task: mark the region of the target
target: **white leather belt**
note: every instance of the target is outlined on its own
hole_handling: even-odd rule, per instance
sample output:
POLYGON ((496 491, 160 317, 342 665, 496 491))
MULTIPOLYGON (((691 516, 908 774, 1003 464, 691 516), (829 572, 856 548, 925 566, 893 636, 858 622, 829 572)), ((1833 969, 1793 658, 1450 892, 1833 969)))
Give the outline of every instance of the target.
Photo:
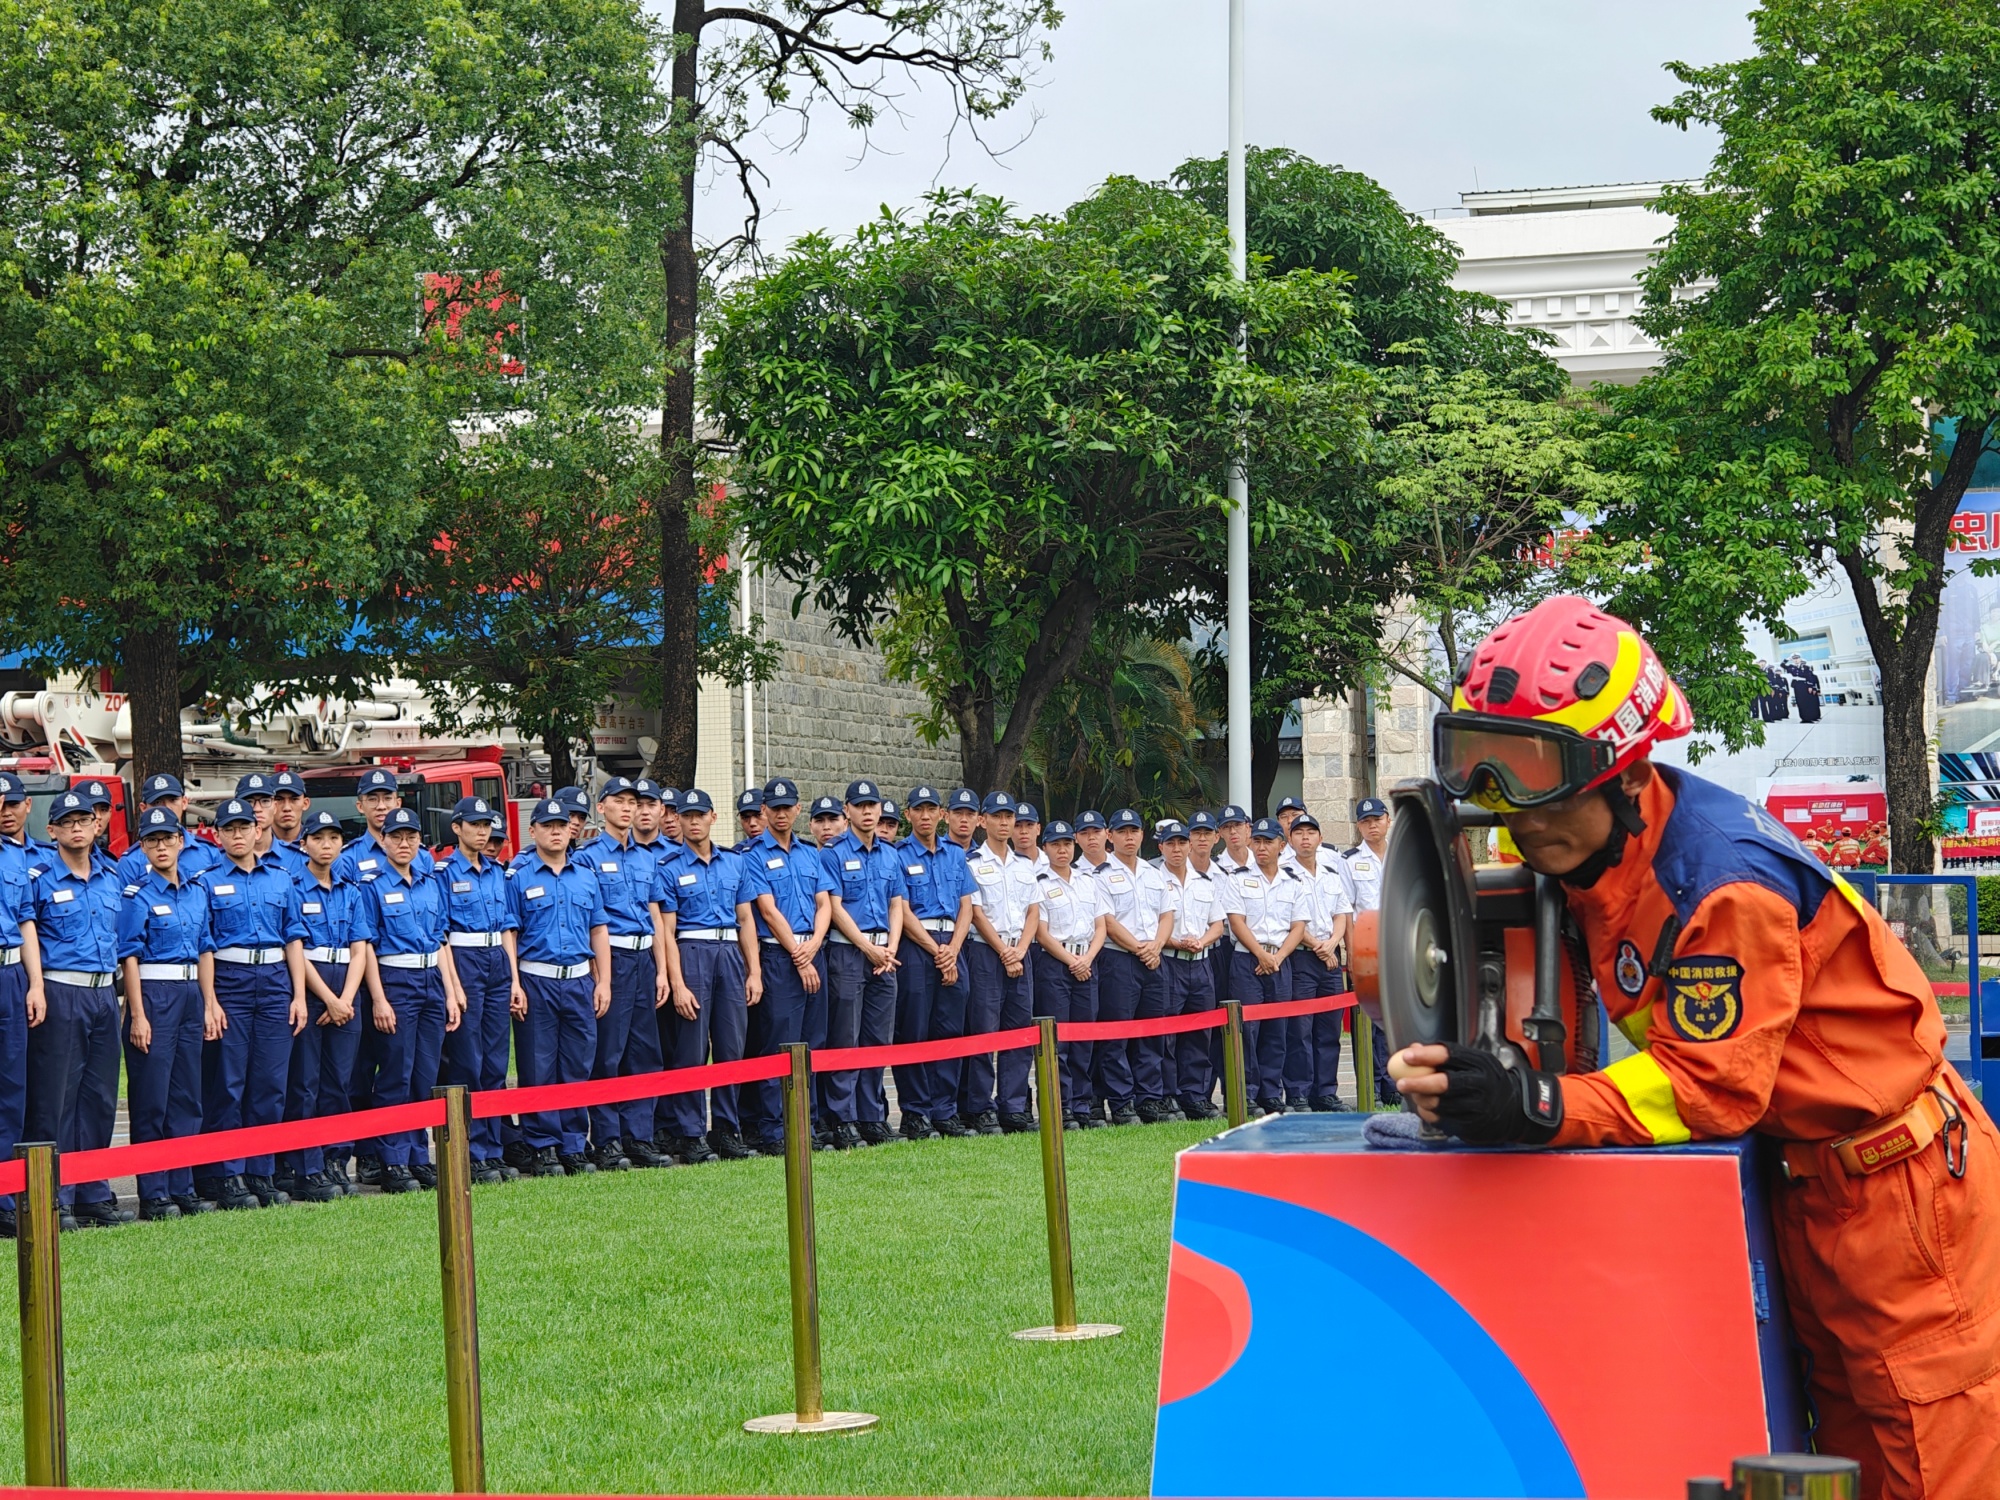
POLYGON ((109 987, 113 982, 111 974, 69 970, 44 970, 43 980, 71 986, 91 989, 109 987))
POLYGON ((198 966, 194 964, 172 963, 143 963, 139 964, 139 977, 145 981, 192 981, 198 977, 198 966))
MULTIPOLYGON (((862 935, 873 946, 886 946, 888 936, 885 930, 862 930, 862 935)), ((855 946, 853 942, 837 929, 829 933, 832 941, 850 946, 855 946)))
POLYGON ((707 928, 676 930, 675 937, 677 941, 693 940, 698 941, 736 941, 739 935, 737 927, 713 927, 707 928))
POLYGON ((955 931, 955 918, 925 918, 918 921, 923 930, 934 933, 949 933, 955 931))
POLYGON ((425 953, 391 954, 377 954, 379 964, 385 967, 406 970, 426 970, 438 967, 440 961, 437 953, 434 951, 425 953))
MULTIPOLYGON (((1252 951, 1238 940, 1232 938, 1231 940, 1237 952, 1248 954, 1252 951)), ((1267 946, 1266 952, 1272 951, 1267 946)))
POLYGON ((285 955, 283 947, 268 948, 226 947, 216 950, 214 957, 219 961, 250 965, 268 965, 284 962, 285 955))
MULTIPOLYGON (((1002 942, 1007 946, 1011 947, 1019 942, 1019 933, 1017 932, 1012 935, 1001 934, 1002 942)), ((975 928, 971 934, 972 941, 988 946, 986 940, 975 928)))
MULTIPOLYGON (((641 951, 650 949, 652 942, 652 935, 628 935, 612 934, 607 938, 611 948, 632 951, 641 951)), ((731 935, 735 933, 732 928, 731 935)))
POLYGON ((1073 956, 1083 956, 1088 950, 1090 943, 1086 940, 1078 942, 1064 942, 1060 945, 1073 956))
POLYGON ((21 946, 16 946, 0 949, 0 967, 16 966, 23 962, 23 950, 21 946))
POLYGON ((568 980, 587 976, 590 972, 590 964, 586 962, 569 965, 562 965, 533 961, 522 961, 519 965, 521 972, 536 977, 559 980, 568 980))
POLYGON ((454 931, 449 934, 449 945, 453 947, 474 948, 490 948, 502 946, 504 934, 500 932, 482 932, 454 931))
POLYGON ((1176 949, 1163 949, 1163 957, 1189 962, 1203 960, 1209 958, 1209 950, 1205 949, 1199 952, 1176 949))
POLYGON ((309 961, 328 964, 344 964, 350 962, 351 950, 347 947, 318 947, 305 950, 304 957, 309 961))

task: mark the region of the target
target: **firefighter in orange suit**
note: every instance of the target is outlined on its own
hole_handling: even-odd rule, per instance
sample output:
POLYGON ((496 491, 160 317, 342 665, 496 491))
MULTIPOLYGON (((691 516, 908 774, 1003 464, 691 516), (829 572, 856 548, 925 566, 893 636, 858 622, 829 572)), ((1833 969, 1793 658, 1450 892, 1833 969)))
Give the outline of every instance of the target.
POLYGON ((1474 653, 1433 733, 1438 777, 1449 790, 1499 812, 1525 863, 1562 881, 1608 1013, 1640 1051, 1594 1073, 1564 1076, 1506 1068, 1490 1053, 1458 1046, 1412 1046, 1399 1055, 1400 1089, 1424 1118, 1469 1142, 1579 1146, 1668 1144, 1758 1131, 1783 1141, 1784 1175, 1773 1208, 1795 1333, 1807 1353, 1818 1449, 1861 1461, 1864 1495, 1888 1500, 2000 1498, 2000 1140, 1989 1117, 1943 1056, 1945 1029, 1923 972, 1871 907, 1759 806, 1684 771, 1651 764, 1648 747, 1693 728, 1686 700, 1637 631, 1576 597, 1551 599, 1497 629, 1474 653))

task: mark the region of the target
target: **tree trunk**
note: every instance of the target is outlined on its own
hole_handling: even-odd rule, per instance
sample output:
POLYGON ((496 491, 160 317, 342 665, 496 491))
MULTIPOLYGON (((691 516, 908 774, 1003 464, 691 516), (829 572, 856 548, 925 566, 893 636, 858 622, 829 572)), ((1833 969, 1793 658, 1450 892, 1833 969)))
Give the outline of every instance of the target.
POLYGON ((694 237, 694 189, 700 130, 696 92, 699 35, 704 18, 703 0, 677 0, 674 24, 676 52, 672 70, 672 129, 683 150, 679 219, 664 235, 661 248, 666 300, 667 371, 663 396, 662 449, 667 473, 659 508, 661 536, 660 563, 661 631, 659 658, 661 715, 658 748, 650 771, 656 780, 685 788, 694 783, 698 735, 700 561, 689 521, 696 502, 695 375, 699 266, 694 237))
MULTIPOLYGON (((1098 596, 1095 586, 1084 578, 1073 578, 1060 592, 1042 619, 1040 630, 1025 656, 1023 671, 1008 711, 1007 723, 993 749, 990 788, 1008 788, 1020 765, 1029 737, 1050 695, 1070 676, 1089 644, 1095 624, 1098 596)), ((989 696, 994 692, 991 682, 982 685, 989 696)))
POLYGON ((1283 722, 1281 718, 1253 718, 1251 738, 1252 816, 1258 818, 1270 816, 1270 796, 1280 764, 1280 739, 1283 722))
POLYGON ((184 764, 180 724, 181 650, 177 625, 154 625, 129 629, 121 642, 121 678, 128 698, 133 746, 132 774, 135 785, 151 775, 166 774, 184 779, 184 764))
POLYGON ((573 742, 567 733, 557 727, 551 727, 543 735, 543 746, 550 759, 549 791, 551 796, 557 789, 574 785, 576 777, 576 765, 573 742))
MULTIPOLYGON (((1930 828, 1933 803, 1929 745, 1924 728, 1924 701, 1928 675, 1921 666, 1913 673, 1885 667, 1882 673, 1884 755, 1893 871, 1904 874, 1933 874, 1935 854, 1930 828)), ((1927 643, 1935 639, 1935 611, 1929 629, 1922 632, 1927 643)), ((1928 647, 1920 660, 1927 665, 1930 659, 1928 647)), ((1912 632, 1905 631, 1906 646, 1912 632)))

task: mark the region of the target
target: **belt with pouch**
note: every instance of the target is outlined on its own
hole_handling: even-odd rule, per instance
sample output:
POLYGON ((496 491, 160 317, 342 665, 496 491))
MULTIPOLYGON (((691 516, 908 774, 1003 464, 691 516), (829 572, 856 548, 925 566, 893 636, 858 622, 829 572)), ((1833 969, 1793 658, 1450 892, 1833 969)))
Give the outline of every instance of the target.
POLYGON ((469 948, 482 949, 502 946, 504 934, 496 931, 488 932, 452 931, 448 937, 449 945, 456 948, 469 948))
POLYGON ((426 970, 438 967, 440 960, 436 951, 420 953, 394 954, 377 954, 377 962, 384 967, 406 970, 426 970))
POLYGON ((284 947, 249 947, 233 946, 217 949, 214 956, 218 961, 257 966, 267 966, 285 961, 284 947))
POLYGON ((191 963, 150 963, 142 962, 139 966, 139 975, 142 981, 192 981, 198 978, 198 965, 191 963))
MULTIPOLYGON (((878 947, 886 945, 888 938, 887 930, 862 930, 862 936, 867 939, 870 945, 878 947)), ((837 930, 830 932, 831 941, 854 947, 853 941, 837 930)))
POLYGON ((309 961, 326 964, 345 964, 351 960, 351 950, 347 947, 322 946, 305 950, 304 957, 309 961))
POLYGON ((614 949, 637 951, 650 949, 652 942, 651 935, 610 934, 608 938, 609 946, 614 949))
POLYGON ((58 983, 73 987, 91 989, 111 987, 114 977, 109 973, 98 973, 60 969, 44 970, 43 979, 48 982, 58 983))
POLYGON ((737 927, 714 927, 676 931, 675 936, 677 941, 736 941, 739 935, 737 927))
POLYGON ((589 961, 567 965, 535 961, 520 961, 519 968, 522 973, 541 978, 559 980, 568 980, 588 976, 592 970, 589 961))
POLYGON ((1942 1136, 1948 1170, 1954 1178, 1964 1177, 1968 1129, 1957 1103, 1935 1080, 1906 1109, 1879 1119, 1848 1136, 1827 1142, 1787 1142, 1782 1150, 1785 1176, 1793 1181, 1825 1175, 1828 1156, 1849 1176, 1866 1176, 1921 1153, 1942 1136))

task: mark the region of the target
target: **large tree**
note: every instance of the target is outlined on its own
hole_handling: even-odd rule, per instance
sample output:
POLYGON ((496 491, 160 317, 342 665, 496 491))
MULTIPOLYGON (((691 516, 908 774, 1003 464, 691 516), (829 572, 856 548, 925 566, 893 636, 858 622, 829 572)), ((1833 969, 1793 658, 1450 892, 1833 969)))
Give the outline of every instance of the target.
POLYGON ((1744 645, 1744 620, 1779 624, 1782 607, 1836 568, 1850 586, 1880 672, 1893 860, 1902 872, 1933 869, 1932 794, 1923 712, 1951 520, 2000 414, 2000 12, 1981 0, 1770 0, 1754 16, 1756 55, 1708 69, 1673 65, 1684 91, 1654 115, 1668 124, 1714 128, 1721 140, 1705 181, 1662 198, 1677 227, 1646 278, 1645 324, 1666 348, 1664 367, 1620 398, 1622 461, 1637 482, 1605 526, 1625 565, 1609 577, 1612 605, 1645 625, 1689 691, 1701 723, 1740 743, 1764 681, 1744 645))
POLYGON ((897 667, 924 688, 934 707, 929 732, 956 729, 968 785, 1008 786, 1043 707, 1088 651, 1099 622, 1185 593, 1207 541, 1220 530, 1226 462, 1246 430, 1269 470, 1300 483, 1326 463, 1345 462, 1366 421, 1356 371, 1333 346, 1346 321, 1341 276, 1310 271, 1233 282, 1221 224, 1173 192, 1116 178, 1061 218, 1018 219, 994 199, 941 197, 921 220, 886 215, 845 243, 808 237, 771 275, 744 285, 724 302, 707 368, 715 408, 739 453, 736 475, 761 561, 812 590, 857 640, 883 631, 897 667), (1249 359, 1236 352, 1238 320, 1250 325, 1249 359))
POLYGON ((232 696, 250 680, 287 677, 344 636, 341 608, 364 595, 417 526, 415 482, 472 386, 495 377, 443 347, 421 314, 420 283, 427 272, 485 270, 467 237, 509 222, 543 185, 558 197, 630 196, 658 159, 664 104, 652 81, 658 36, 631 0, 499 0, 472 11, 443 0, 368 0, 333 10, 307 0, 7 0, 0 38, 0 517, 7 563, 0 634, 50 667, 118 666, 130 691, 138 771, 180 769, 179 707, 199 695, 232 696))
POLYGON ((659 514, 660 534, 662 736, 653 771, 664 781, 683 786, 693 779, 696 755, 701 573, 695 534, 701 485, 696 419, 698 301, 707 271, 758 245, 757 150, 763 125, 779 119, 798 140, 816 113, 831 113, 865 137, 885 110, 894 113, 900 85, 933 80, 948 90, 958 118, 975 135, 1020 99, 1061 18, 1053 0, 774 0, 762 5, 673 0, 671 26, 672 152, 679 171, 674 220, 659 241, 665 288, 666 356, 661 444, 667 472, 659 514), (703 251, 695 220, 697 171, 705 159, 733 170, 750 208, 741 230, 703 251))

